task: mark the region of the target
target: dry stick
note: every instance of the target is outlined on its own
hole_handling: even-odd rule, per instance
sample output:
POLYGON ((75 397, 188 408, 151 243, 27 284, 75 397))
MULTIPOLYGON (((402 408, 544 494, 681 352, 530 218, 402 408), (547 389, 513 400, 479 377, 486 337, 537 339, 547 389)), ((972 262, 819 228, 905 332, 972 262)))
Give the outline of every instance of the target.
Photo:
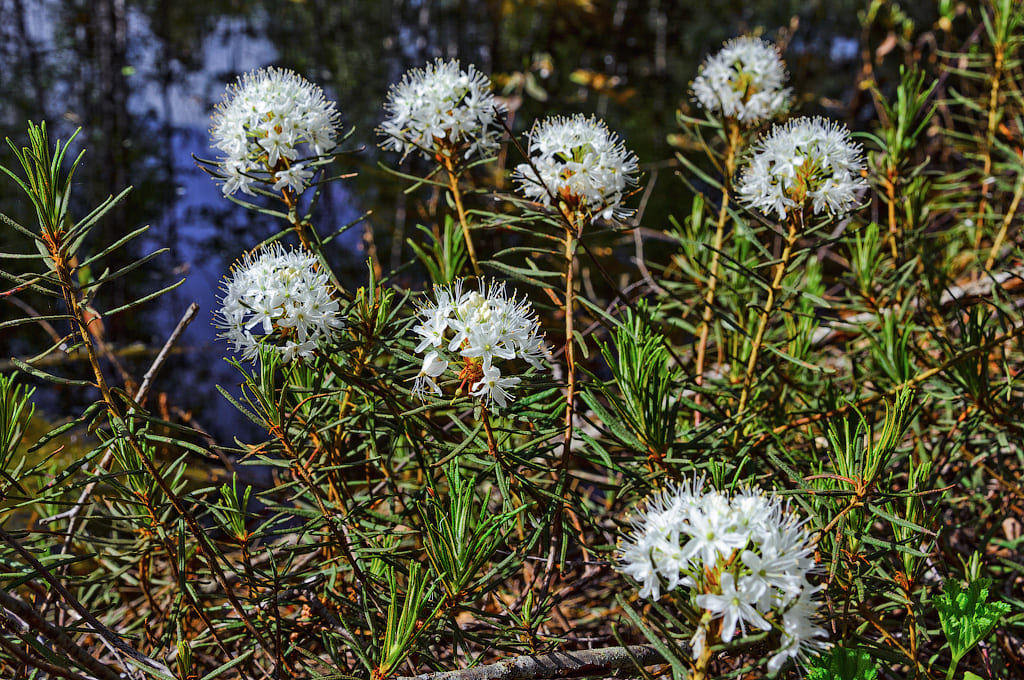
MULTIPOLYGON (((153 380, 169 355, 171 350, 198 312, 199 306, 193 302, 183 315, 147 371, 134 397, 135 402, 140 404, 144 403, 153 380)), ((66 554, 78 530, 79 518, 89 497, 99 482, 98 478, 86 485, 76 502, 70 509, 62 513, 40 520, 40 524, 47 524, 64 519, 69 520, 65 538, 59 554, 66 554)), ((112 448, 108 447, 97 468, 97 474, 106 471, 111 462, 113 455, 112 448)), ((44 613, 53 600, 53 591, 49 591, 41 609, 44 613)), ((202 613, 204 620, 216 637, 215 629, 202 613)), ((66 574, 66 567, 61 571, 66 574)))
MULTIPOLYGON (((695 382, 698 388, 702 385, 709 332, 713 314, 713 305, 716 291, 720 258, 724 235, 724 229, 728 216, 731 178, 735 170, 735 157, 741 138, 739 125, 730 118, 727 122, 728 129, 728 142, 724 166, 725 176, 723 181, 721 202, 712 249, 712 255, 701 323, 696 353, 695 382)), ((699 426, 701 414, 699 408, 694 408, 694 426, 699 426)), ((694 396, 694 403, 699 406, 701 399, 699 390, 694 396)))
POLYGON ((574 678, 610 675, 610 671, 623 669, 632 670, 648 666, 665 663, 664 656, 652 645, 634 645, 626 647, 612 647, 597 649, 551 653, 543 655, 520 656, 492 664, 463 669, 396 678, 393 680, 538 680, 546 678, 574 678))
MULTIPOLYGON (((96 633, 108 641, 112 646, 144 665, 166 673, 170 673, 165 665, 143 654, 121 641, 117 634, 108 628, 92 615, 36 557, 22 546, 18 540, 0 528, 0 538, 11 547, 85 620, 96 633)), ((77 644, 59 628, 46 621, 26 603, 11 595, 5 589, 0 589, 0 605, 12 611, 62 646, 68 644, 73 648, 81 651, 77 644)))
POLYGON ((760 317, 744 376, 743 385, 739 402, 735 416, 738 420, 746 408, 750 393, 757 361, 767 326, 768 321, 774 306, 776 292, 781 289, 781 285, 796 241, 798 221, 796 217, 792 217, 789 221, 789 228, 784 249, 780 259, 776 266, 773 280, 768 290, 768 297, 760 317))
MULTIPOLYGON (((193 302, 185 312, 148 369, 134 397, 135 402, 139 404, 144 403, 153 380, 182 334, 195 317, 199 309, 199 305, 193 302)), ((99 481, 98 479, 89 483, 80 495, 77 501, 68 511, 40 520, 40 524, 47 524, 67 518, 69 522, 64 543, 59 554, 67 553, 78 529, 79 515, 85 507, 85 503, 99 481)), ((227 652, 212 622, 193 596, 189 594, 196 611, 223 650, 227 652)), ((112 449, 108 447, 97 469, 97 474, 106 471, 112 459, 112 449)), ((43 614, 53 601, 53 591, 49 591, 41 609, 43 614)), ((134 407, 128 413, 134 413, 134 407)), ((61 573, 67 572, 65 567, 61 573)))
POLYGON ((449 179, 449 188, 454 201, 470 259, 476 277, 481 277, 481 270, 478 263, 475 250, 469 229, 467 216, 463 205, 454 161, 450 155, 442 153, 441 157, 449 179))

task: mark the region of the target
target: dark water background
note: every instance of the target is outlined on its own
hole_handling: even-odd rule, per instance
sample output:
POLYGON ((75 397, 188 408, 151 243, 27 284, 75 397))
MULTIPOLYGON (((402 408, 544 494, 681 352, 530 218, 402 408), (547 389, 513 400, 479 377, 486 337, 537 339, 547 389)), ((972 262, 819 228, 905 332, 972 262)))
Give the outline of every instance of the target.
MULTIPOLYGON (((826 113, 853 123, 869 114, 870 101, 856 87, 862 40, 878 38, 863 32, 856 14, 870 3, 850 0, 692 3, 651 0, 579 0, 516 2, 497 0, 367 0, 352 2, 321 0, 206 1, 178 0, 0 0, 0 134, 26 144, 25 120, 47 121, 54 139, 82 127, 75 149, 88 149, 75 181, 71 215, 80 217, 104 197, 132 184, 131 196, 101 223, 96 241, 108 241, 144 223, 152 226, 135 253, 166 246, 170 251, 122 283, 102 290, 96 305, 101 312, 185 276, 186 284, 142 311, 105 320, 105 340, 117 351, 139 342, 151 351, 159 347, 191 301, 202 308, 156 383, 150 407, 163 392, 172 418, 188 413, 219 441, 259 439, 259 434, 213 387, 239 383, 209 320, 217 304, 218 283, 232 261, 273 231, 274 225, 225 200, 217 186, 196 165, 191 156, 213 157, 208 145, 209 115, 228 83, 241 73, 267 64, 292 68, 322 86, 337 102, 345 125, 356 127, 351 144, 366 146, 360 154, 342 157, 335 170, 360 174, 331 190, 319 205, 316 223, 325 234, 368 211, 385 269, 397 266, 410 256, 397 235, 414 233, 414 217, 402 189, 376 167, 382 157, 393 165, 398 158, 379 152, 375 132, 388 86, 405 71, 437 57, 458 57, 508 85, 513 128, 523 132, 537 116, 580 111, 601 115, 640 157, 648 182, 656 181, 643 226, 664 229, 670 214, 684 216, 690 209, 681 182, 671 176, 673 151, 665 138, 675 131, 675 111, 689 105, 688 87, 702 59, 729 38, 749 30, 788 40, 785 56, 802 113, 826 113)), ((353 288, 365 279, 363 245, 357 229, 336 244, 334 253, 353 288)), ((16 332, 0 331, 0 358, 31 355, 47 339, 38 328, 24 326, 16 332)), ((37 392, 39 405, 55 420, 79 410, 82 396, 48 387, 37 392)), ((11 181, 0 176, 0 211, 32 226, 29 208, 11 181)), ((151 354, 122 361, 137 380, 149 364, 151 354)), ((25 252, 12 233, 0 231, 0 249, 25 252)), ((9 300, 0 300, 0 320, 22 314, 9 300)), ((21 295, 20 300, 46 314, 48 301, 21 295)), ((85 368, 71 363, 49 370, 72 376, 85 368)), ((0 159, 9 168, 14 160, 5 144, 0 159)))

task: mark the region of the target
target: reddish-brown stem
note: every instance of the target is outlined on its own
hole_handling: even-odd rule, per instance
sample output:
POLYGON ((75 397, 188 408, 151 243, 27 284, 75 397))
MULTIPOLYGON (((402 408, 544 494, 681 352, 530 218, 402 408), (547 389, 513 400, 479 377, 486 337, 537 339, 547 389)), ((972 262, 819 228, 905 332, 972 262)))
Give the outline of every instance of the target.
POLYGON ((449 188, 454 202, 473 270, 475 275, 479 277, 481 273, 472 239, 470 234, 467 214, 463 205, 455 163, 452 156, 444 153, 440 155, 449 179, 449 188))
POLYGON ((497 458, 498 454, 498 450, 495 438, 489 420, 489 413, 486 406, 481 406, 481 416, 487 439, 488 445, 488 452, 492 457, 497 458))
POLYGON ((126 417, 108 384, 102 371, 97 353, 85 320, 85 315, 77 295, 71 268, 61 254, 61 248, 52 248, 49 253, 61 286, 61 290, 71 318, 86 350, 88 359, 98 388, 117 436, 124 439, 141 462, 146 472, 150 475, 184 521, 197 542, 200 554, 205 558, 212 575, 221 587, 230 604, 258 644, 269 653, 271 649, 256 628, 248 614, 227 582, 217 557, 217 553, 196 518, 170 486, 156 467, 129 426, 126 417))
POLYGON ((789 228, 782 254, 776 265, 773 279, 768 289, 765 305, 761 311, 746 368, 743 381, 740 399, 734 415, 737 420, 741 417, 747 406, 753 382, 757 362, 769 320, 776 302, 776 296, 779 291, 789 263, 798 234, 798 227, 801 222, 801 215, 790 216, 789 228))
MULTIPOLYGON (((736 155, 741 139, 741 132, 739 124, 730 118, 726 121, 727 133, 727 145, 725 154, 721 204, 719 211, 712 248, 712 253, 701 324, 699 328, 696 355, 695 381, 698 386, 702 385, 710 327, 713 316, 713 305, 716 291, 721 250, 723 243, 725 226, 728 219, 728 210, 732 175, 735 171, 736 155)), ((694 409, 694 426, 700 425, 700 409, 694 409)), ((696 405, 700 405, 701 397, 699 390, 694 399, 696 405)))

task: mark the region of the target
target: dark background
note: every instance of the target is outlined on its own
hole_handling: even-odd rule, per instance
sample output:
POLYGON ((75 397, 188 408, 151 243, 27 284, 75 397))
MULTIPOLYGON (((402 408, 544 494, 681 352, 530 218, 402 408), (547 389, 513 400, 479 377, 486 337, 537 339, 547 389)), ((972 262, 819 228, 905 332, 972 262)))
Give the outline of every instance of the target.
MULTIPOLYGON (((141 312, 104 319, 106 340, 136 380, 193 299, 202 309, 157 381, 151 409, 162 392, 167 415, 203 427, 221 442, 260 436, 214 389, 239 382, 209 321, 217 302, 219 281, 232 261, 278 226, 223 199, 217 186, 195 165, 192 155, 209 158, 209 115, 230 81, 249 69, 270 65, 292 68, 323 87, 337 102, 345 127, 355 127, 348 146, 364 150, 339 158, 335 171, 360 173, 326 193, 317 211, 317 227, 325 234, 368 211, 381 265, 389 271, 410 257, 403 240, 415 231, 416 215, 402 189, 376 166, 381 159, 395 166, 399 158, 379 152, 376 132, 388 87, 408 69, 439 56, 456 57, 492 74, 500 94, 507 96, 513 130, 523 132, 539 116, 580 111, 602 116, 640 158, 647 185, 655 183, 641 221, 646 229, 664 229, 670 215, 686 215, 690 201, 676 177, 672 137, 677 109, 692 111, 688 87, 704 57, 738 34, 753 32, 782 44, 800 114, 827 114, 857 128, 872 118, 871 100, 859 83, 870 77, 889 88, 900 63, 932 53, 915 35, 930 28, 937 17, 927 7, 916 17, 871 0, 722 2, 701 3, 648 0, 575 0, 543 2, 374 0, 339 2, 327 0, 200 1, 188 0, 0 0, 0 132, 19 145, 26 144, 26 120, 47 121, 52 138, 65 138, 81 126, 75 149, 88 149, 75 181, 71 215, 80 217, 108 195, 132 184, 133 192, 99 227, 96 240, 109 241, 145 223, 152 228, 133 254, 166 246, 170 251, 117 286, 100 291, 98 311, 187 276, 185 285, 141 312)), ((31 355, 48 340, 42 329, 34 326, 0 332, 0 370, 10 370, 6 357, 31 355)), ((365 280, 365 246, 358 228, 336 243, 336 257, 351 289, 365 280)), ((0 211, 33 227, 27 202, 10 179, 0 176, 0 211)), ((68 392, 48 388, 37 391, 37 402, 53 421, 81 409, 68 392)), ((22 315, 26 306, 45 315, 49 301, 22 295, 0 299, 0 320, 22 315)), ((0 249, 25 253, 12 232, 0 230, 0 249)), ((4 144, 0 159, 9 168, 14 158, 4 144)), ((85 368, 70 363, 54 371, 70 374, 85 368)))

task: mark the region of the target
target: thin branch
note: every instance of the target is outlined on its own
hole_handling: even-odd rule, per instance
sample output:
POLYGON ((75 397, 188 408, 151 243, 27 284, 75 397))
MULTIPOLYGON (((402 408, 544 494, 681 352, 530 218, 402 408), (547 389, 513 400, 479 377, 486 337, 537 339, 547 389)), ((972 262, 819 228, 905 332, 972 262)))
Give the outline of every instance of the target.
POLYGON ((632 670, 653 665, 665 663, 664 656, 652 645, 635 645, 626 647, 612 647, 596 649, 564 652, 560 651, 538 656, 520 656, 495 663, 471 668, 395 678, 394 680, 531 680, 547 678, 574 678, 606 676, 612 671, 622 669, 632 670))
MULTIPOLYGON (((55 666, 44 659, 36 658, 1 636, 0 637, 0 647, 9 653, 24 665, 37 669, 53 677, 65 678, 69 680, 95 680, 94 676, 82 676, 65 667, 55 666)), ((5 621, 0 617, 0 627, 6 627, 5 621)))
MULTIPOLYGON (((28 603, 10 594, 4 589, 0 589, 0 606, 10 611, 30 625, 35 632, 44 635, 82 668, 99 677, 108 680, 120 680, 120 673, 103 664, 79 646, 65 631, 43 619, 28 603)), ((165 665, 146 656, 122 642, 116 634, 98 621, 52 577, 43 565, 23 549, 18 542, 0 529, 0 536, 20 553, 40 575, 45 576, 52 586, 60 591, 65 600, 86 620, 96 633, 105 638, 115 647, 145 666, 170 675, 169 669, 165 665)))
MULTIPOLYGON (((196 303, 192 303, 180 320, 145 374, 141 383, 134 396, 134 401, 140 405, 144 403, 153 380, 156 374, 165 362, 171 350, 187 327, 195 317, 199 307, 196 303)), ((66 553, 77 531, 77 519, 89 497, 99 481, 95 480, 87 484, 74 505, 68 510, 59 514, 39 520, 43 524, 48 524, 65 518, 69 519, 67 534, 61 553, 66 553)), ((108 447, 97 468, 97 473, 107 470, 112 458, 112 449, 108 447)))

